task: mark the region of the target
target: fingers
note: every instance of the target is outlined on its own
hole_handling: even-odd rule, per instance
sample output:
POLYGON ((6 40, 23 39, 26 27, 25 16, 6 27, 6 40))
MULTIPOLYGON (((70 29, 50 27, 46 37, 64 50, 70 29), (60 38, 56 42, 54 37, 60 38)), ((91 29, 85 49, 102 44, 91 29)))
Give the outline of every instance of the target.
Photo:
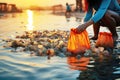
POLYGON ((79 33, 83 32, 78 28, 76 28, 76 32, 79 33))
POLYGON ((76 28, 76 32, 79 33, 83 32, 85 30, 84 26, 79 26, 76 28))

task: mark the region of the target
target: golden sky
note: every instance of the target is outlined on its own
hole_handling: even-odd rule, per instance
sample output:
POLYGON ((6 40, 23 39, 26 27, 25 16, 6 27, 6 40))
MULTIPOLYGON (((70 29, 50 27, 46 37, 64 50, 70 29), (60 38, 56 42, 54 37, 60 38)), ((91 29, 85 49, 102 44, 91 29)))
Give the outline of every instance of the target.
POLYGON ((56 4, 60 4, 65 5, 66 1, 67 2, 71 4, 75 4, 75 1, 77 0, 0 0, 0 2, 5 2, 15 4, 17 4, 17 6, 24 7, 32 5, 45 6, 51 6, 56 4))

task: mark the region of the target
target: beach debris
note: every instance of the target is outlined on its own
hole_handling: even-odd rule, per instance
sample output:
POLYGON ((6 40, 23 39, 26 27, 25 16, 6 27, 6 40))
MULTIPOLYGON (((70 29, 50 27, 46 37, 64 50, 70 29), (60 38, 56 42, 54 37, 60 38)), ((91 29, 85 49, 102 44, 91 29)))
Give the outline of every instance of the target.
POLYGON ((67 48, 66 50, 67 45, 67 41, 69 36, 69 31, 55 30, 50 31, 46 30, 42 31, 31 31, 33 32, 26 31, 22 34, 20 35, 16 35, 15 39, 11 38, 13 39, 9 39, 3 40, 8 44, 4 45, 5 48, 9 47, 13 47, 11 48, 16 49, 12 52, 17 51, 17 52, 21 51, 19 52, 24 51, 31 51, 30 55, 32 55, 32 57, 34 52, 34 55, 39 56, 48 56, 48 54, 50 58, 51 57, 55 55, 63 57, 67 55, 66 52, 67 54, 67 48))
POLYGON ((48 54, 46 55, 54 56, 55 54, 55 53, 54 49, 48 49, 46 53, 48 54))
MULTIPOLYGON (((70 35, 70 31, 57 30, 53 30, 50 31, 46 30, 43 31, 30 31, 32 32, 26 31, 22 34, 16 35, 16 38, 9 38, 2 41, 8 43, 3 46, 6 48, 12 47, 14 50, 11 51, 13 52, 17 51, 18 52, 26 51, 30 51, 30 55, 35 56, 48 56, 48 59, 50 59, 50 57, 54 56, 65 57, 70 56, 73 54, 70 52, 68 52, 67 48, 69 36, 70 35)), ((79 60, 82 57, 93 57, 95 61, 96 60, 100 60, 101 61, 105 59, 109 58, 112 51, 111 49, 102 47, 98 47, 98 45, 96 48, 95 44, 96 42, 91 40, 90 43, 90 49, 86 50, 85 51, 82 55, 80 54, 76 55, 76 56, 79 60)), ((114 51, 115 53, 115 50, 114 51)))

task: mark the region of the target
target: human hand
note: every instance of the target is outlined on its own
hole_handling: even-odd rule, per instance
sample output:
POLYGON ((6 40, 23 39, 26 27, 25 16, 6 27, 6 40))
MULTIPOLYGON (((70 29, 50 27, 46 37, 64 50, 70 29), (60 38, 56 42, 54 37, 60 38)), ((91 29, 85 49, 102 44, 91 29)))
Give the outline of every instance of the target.
POLYGON ((83 32, 87 27, 85 24, 81 24, 83 25, 79 25, 76 29, 77 33, 83 32))

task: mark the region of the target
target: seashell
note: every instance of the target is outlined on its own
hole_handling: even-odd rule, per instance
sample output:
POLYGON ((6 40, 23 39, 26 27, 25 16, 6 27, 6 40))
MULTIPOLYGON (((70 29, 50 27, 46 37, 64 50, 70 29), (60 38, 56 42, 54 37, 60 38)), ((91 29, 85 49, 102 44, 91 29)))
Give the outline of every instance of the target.
POLYGON ((39 43, 36 41, 34 41, 33 44, 36 45, 39 43))
POLYGON ((110 55, 109 51, 105 50, 103 51, 103 55, 108 56, 110 55))
POLYGON ((60 40, 58 45, 63 45, 65 43, 61 40, 60 40))
POLYGON ((43 52, 42 54, 43 51, 39 49, 37 53, 38 56, 43 56, 43 52))
POLYGON ((98 47, 99 51, 102 52, 104 51, 104 47, 98 47))
POLYGON ((55 52, 54 49, 48 49, 46 53, 48 54, 46 55, 49 55, 54 56, 55 52))
POLYGON ((38 45, 38 48, 43 48, 43 45, 38 45))
POLYGON ((47 41, 51 43, 53 41, 51 39, 47 39, 47 41))
POLYGON ((93 53, 100 53, 99 49, 97 48, 93 48, 91 49, 93 53))

